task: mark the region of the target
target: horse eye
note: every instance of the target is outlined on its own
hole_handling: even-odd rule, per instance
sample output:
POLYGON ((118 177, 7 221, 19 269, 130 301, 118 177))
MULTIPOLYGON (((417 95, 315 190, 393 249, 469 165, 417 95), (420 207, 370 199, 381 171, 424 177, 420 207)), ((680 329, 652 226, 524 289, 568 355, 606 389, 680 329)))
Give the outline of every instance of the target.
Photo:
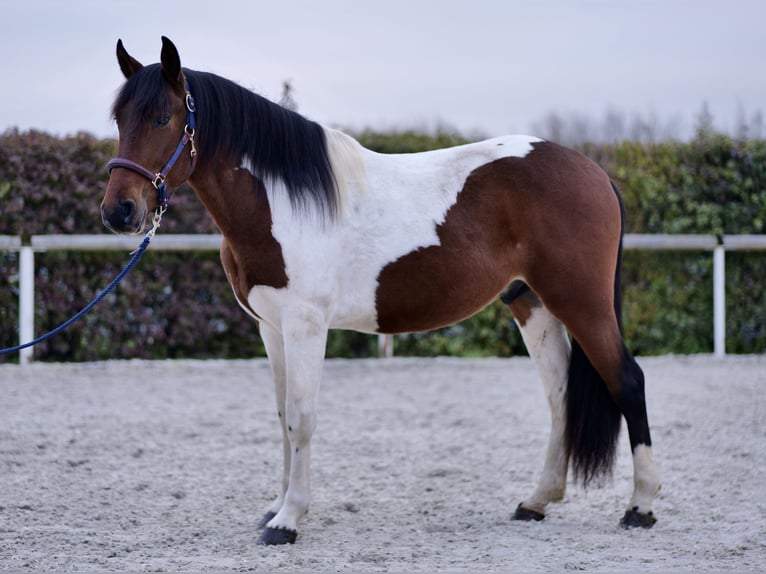
POLYGON ((166 126, 169 122, 170 118, 168 115, 164 115, 154 119, 152 123, 153 127, 159 128, 162 127, 166 126))

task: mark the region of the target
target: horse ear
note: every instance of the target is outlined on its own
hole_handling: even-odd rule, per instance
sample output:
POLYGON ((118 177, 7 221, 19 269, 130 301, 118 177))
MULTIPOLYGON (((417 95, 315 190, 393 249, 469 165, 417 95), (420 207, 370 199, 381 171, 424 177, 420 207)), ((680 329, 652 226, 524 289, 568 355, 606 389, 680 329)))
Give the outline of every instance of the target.
POLYGON ((130 78, 134 74, 144 66, 131 56, 128 53, 124 47, 121 39, 119 39, 117 43, 116 53, 120 68, 126 79, 130 78))
POLYGON ((184 76, 181 68, 180 57, 175 46, 167 37, 163 36, 162 39, 161 64, 163 76, 174 89, 180 93, 184 93, 184 76))

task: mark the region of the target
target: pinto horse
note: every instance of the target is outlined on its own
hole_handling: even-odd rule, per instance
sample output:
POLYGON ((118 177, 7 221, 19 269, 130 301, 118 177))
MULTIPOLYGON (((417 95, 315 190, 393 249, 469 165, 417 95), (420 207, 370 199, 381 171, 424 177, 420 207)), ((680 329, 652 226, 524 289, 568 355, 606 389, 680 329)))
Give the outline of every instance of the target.
POLYGON ((387 334, 429 330, 453 324, 472 315, 499 297, 510 309, 542 379, 551 411, 551 430, 540 483, 515 509, 515 520, 542 520, 547 504, 563 499, 570 460, 574 476, 585 484, 611 472, 622 418, 626 418, 634 466, 634 491, 620 524, 626 527, 650 527, 656 522, 650 507, 661 485, 652 453, 642 371, 626 347, 621 332, 619 283, 624 211, 619 193, 604 171, 581 154, 553 143, 528 136, 508 136, 432 152, 396 155, 375 154, 341 131, 328 129, 216 75, 182 68, 176 46, 163 36, 160 64, 143 66, 117 41, 117 60, 126 80, 112 107, 119 131, 119 156, 109 163, 110 177, 101 207, 104 224, 117 233, 140 233, 156 210, 164 210, 173 189, 187 181, 222 231, 221 260, 239 305, 258 322, 273 374, 284 448, 284 472, 280 491, 259 525, 262 544, 295 543, 298 524, 310 504, 310 446, 317 419, 317 400, 328 328, 387 334))

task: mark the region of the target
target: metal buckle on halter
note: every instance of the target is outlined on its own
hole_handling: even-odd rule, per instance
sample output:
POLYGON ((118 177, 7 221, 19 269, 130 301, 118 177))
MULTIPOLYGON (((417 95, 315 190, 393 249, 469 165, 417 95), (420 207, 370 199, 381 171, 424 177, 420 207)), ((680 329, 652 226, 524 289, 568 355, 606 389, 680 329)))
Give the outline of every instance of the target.
POLYGON ((160 185, 164 185, 165 179, 161 173, 156 173, 154 178, 152 181, 152 183, 155 188, 155 189, 160 190, 160 185))
POLYGON ((185 98, 185 103, 188 111, 192 113, 196 112, 196 101, 188 90, 188 87, 187 90, 185 98))

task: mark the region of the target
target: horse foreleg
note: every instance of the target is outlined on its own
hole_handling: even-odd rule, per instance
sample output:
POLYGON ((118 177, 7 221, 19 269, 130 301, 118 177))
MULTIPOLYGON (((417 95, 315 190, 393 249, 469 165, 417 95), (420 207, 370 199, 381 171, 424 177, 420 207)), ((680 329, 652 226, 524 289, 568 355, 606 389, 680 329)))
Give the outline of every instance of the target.
POLYGON ((286 488, 283 482, 283 493, 271 508, 277 513, 268 521, 258 543, 270 545, 294 543, 297 537, 297 524, 307 511, 310 503, 310 442, 316 426, 317 401, 327 334, 326 326, 317 318, 312 317, 309 313, 302 313, 298 316, 285 319, 282 326, 284 356, 285 390, 280 412, 285 438, 285 468, 286 488))
POLYGON ((281 488, 278 495, 258 524, 258 528, 264 528, 276 515, 283 505, 285 494, 288 487, 291 462, 291 451, 285 419, 284 409, 287 383, 284 346, 282 334, 263 321, 260 325, 260 334, 264 343, 272 373, 275 389, 277 412, 282 432, 283 446, 283 472, 281 488))
POLYGON ((570 345, 565 328, 542 304, 532 292, 527 290, 519 294, 510 302, 509 307, 514 315, 529 353, 536 365, 543 384, 551 413, 551 427, 542 475, 533 493, 516 507, 513 518, 517 520, 543 520, 547 503, 559 501, 565 496, 568 461, 565 444, 565 397, 570 350, 570 345))

